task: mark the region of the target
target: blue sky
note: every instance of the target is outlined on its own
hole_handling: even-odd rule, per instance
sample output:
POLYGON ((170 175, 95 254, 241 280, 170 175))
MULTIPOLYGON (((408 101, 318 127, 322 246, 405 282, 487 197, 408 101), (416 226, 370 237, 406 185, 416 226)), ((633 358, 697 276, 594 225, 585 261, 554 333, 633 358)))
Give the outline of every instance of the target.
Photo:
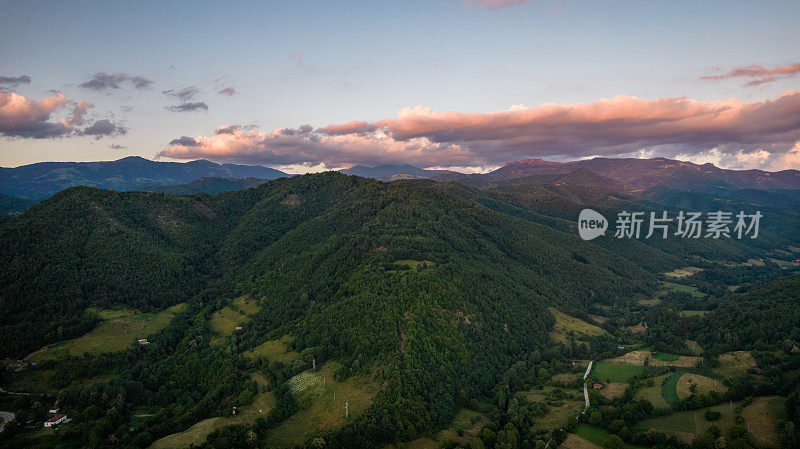
MULTIPOLYGON (((347 141, 332 141, 322 149, 309 147, 307 136, 300 148, 276 155, 271 145, 290 145, 263 138, 276 130, 310 124, 314 129, 361 119, 370 123, 397 118, 400 109, 421 106, 432 111, 491 114, 518 105, 592 103, 621 94, 649 100, 687 98, 703 102, 719 102, 734 97, 745 104, 775 99, 783 92, 798 90, 800 77, 791 74, 754 86, 744 86, 750 78, 699 79, 753 64, 772 69, 800 62, 800 2, 796 1, 669 1, 534 1, 491 10, 461 1, 277 2, 19 1, 0 0, 0 77, 29 76, 32 81, 2 88, 36 102, 59 91, 67 100, 93 103, 87 123, 105 118, 126 131, 98 137, 76 131, 49 138, 22 137, 9 131, 0 140, 0 166, 13 166, 45 160, 106 160, 134 154, 149 157, 202 157, 287 167, 302 171, 362 163, 400 162, 404 153, 416 165, 486 168, 506 158, 543 156, 555 159, 594 155, 589 150, 577 155, 555 146, 511 145, 484 137, 446 139, 447 130, 412 138, 426 140, 413 148, 404 147, 388 159, 365 148, 345 157, 347 141), (154 82, 145 89, 137 89, 129 82, 122 82, 119 89, 96 90, 79 86, 98 73, 139 75, 154 82), (227 153, 199 150, 211 145, 216 128, 226 125, 243 126, 241 145, 227 153), (164 108, 184 103, 161 92, 194 85, 199 92, 185 102, 204 102, 208 110, 175 113, 164 108), (180 136, 196 138, 195 151, 163 153, 180 136), (229 97, 216 92, 230 86, 238 93, 229 97), (440 157, 445 152, 467 156, 440 157)), ((677 147, 672 138, 638 141, 617 149, 597 152, 604 155, 644 154, 709 158, 721 164, 784 167, 772 156, 792 153, 796 134, 763 129, 764 143, 726 137, 717 142, 682 142, 677 147), (761 151, 770 155, 750 160, 747 156, 761 151)), ((69 103, 47 117, 52 123, 69 112, 69 103)), ((378 129, 378 139, 396 138, 395 128, 378 129)), ((382 141, 377 153, 396 151, 382 141)))

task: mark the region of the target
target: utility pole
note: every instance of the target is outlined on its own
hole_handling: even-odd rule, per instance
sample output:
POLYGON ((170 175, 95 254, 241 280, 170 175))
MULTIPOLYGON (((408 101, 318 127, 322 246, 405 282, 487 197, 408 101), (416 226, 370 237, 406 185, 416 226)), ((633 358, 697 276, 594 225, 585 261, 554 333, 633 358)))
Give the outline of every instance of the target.
POLYGON ((315 370, 316 368, 316 361, 314 357, 312 357, 312 370, 315 370))
POLYGON ((349 416, 349 402, 346 401, 345 404, 345 415, 347 419, 349 416))

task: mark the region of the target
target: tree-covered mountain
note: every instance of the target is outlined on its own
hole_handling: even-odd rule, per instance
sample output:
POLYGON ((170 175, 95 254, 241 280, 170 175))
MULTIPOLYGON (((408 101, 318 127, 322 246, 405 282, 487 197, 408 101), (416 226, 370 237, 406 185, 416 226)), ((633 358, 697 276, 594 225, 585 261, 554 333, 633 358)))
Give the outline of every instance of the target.
POLYGON ((173 162, 159 162, 132 156, 113 161, 93 162, 43 162, 12 168, 0 168, 0 194, 36 200, 40 200, 66 188, 79 185, 116 190, 134 190, 142 187, 184 184, 203 177, 275 179, 287 175, 281 171, 266 167, 229 164, 218 164, 204 160, 200 160, 183 163, 173 162))
POLYGON ((173 185, 143 187, 135 190, 168 193, 174 195, 187 195, 200 193, 215 194, 230 191, 241 190, 258 186, 266 181, 265 179, 253 178, 232 178, 204 177, 185 184, 173 185))
MULTIPOLYGON (((796 281, 781 289, 780 301, 736 309, 735 299, 708 301, 720 310, 687 326, 673 318, 682 316, 662 305, 643 311, 640 301, 653 297, 683 306, 697 300, 663 292, 665 273, 691 264, 703 272, 696 274, 698 294, 727 298, 731 284, 744 289, 785 272, 771 260, 797 245, 800 220, 796 211, 776 207, 793 196, 783 191, 758 204, 691 192, 652 190, 647 195, 601 186, 602 176, 574 170, 559 176, 540 175, 475 188, 456 183, 415 180, 384 182, 333 172, 276 179, 246 190, 187 195, 74 187, 64 190, 0 226, 0 357, 22 358, 43 347, 97 332, 111 320, 100 311, 136 310, 150 316, 178 304, 186 305, 166 327, 149 335, 149 345, 129 343, 113 353, 80 348, 47 358, 31 369, 57 388, 60 406, 80 414, 70 430, 48 438, 27 434, 0 436, 11 447, 145 447, 200 424, 230 416, 232 407, 251 407, 255 397, 272 397, 269 412, 194 441, 210 447, 375 447, 431 435, 448 426, 463 407, 484 410, 488 421, 477 440, 492 447, 534 447, 564 437, 555 430, 547 437, 528 428, 532 418, 559 401, 528 402, 520 392, 541 387, 555 375, 570 371, 569 361, 612 355, 631 334, 623 329, 645 316, 653 329, 650 342, 681 351, 688 331, 701 332, 703 346, 734 339, 745 345, 774 345, 794 316, 780 317, 768 341, 742 341, 752 329, 729 319, 730 332, 711 332, 717 312, 752 318, 762 307, 775 316, 796 289, 796 281), (678 208, 762 208, 766 218, 758 240, 708 239, 580 239, 574 227, 577 213, 588 206, 610 217, 622 210, 674 211, 678 208), (351 419, 276 443, 283 422, 315 427, 302 412, 315 409, 319 397, 301 394, 298 384, 316 377, 341 387, 357 379, 369 387, 369 398, 351 419), (609 317, 602 325, 563 331, 564 312, 580 322, 609 317), (280 359, 256 354, 283 345, 280 359), (759 257, 761 265, 746 264, 759 257)), ((625 410, 625 424, 649 415, 652 409, 631 401, 625 410)), ((753 290, 761 300, 769 301, 769 291, 753 290)))
POLYGON ((19 215, 32 205, 35 203, 32 201, 27 199, 8 196, 0 194, 0 222, 4 221, 12 217, 19 215))
POLYGON ((378 179, 386 181, 390 181, 402 179, 425 179, 432 178, 436 176, 456 174, 457 173, 447 170, 439 170, 423 169, 406 164, 404 165, 383 165, 374 167, 360 166, 356 166, 340 171, 345 174, 378 179))
POLYGON ((585 170, 610 179, 625 186, 630 189, 643 190, 658 186, 664 186, 678 189, 698 191, 710 191, 717 189, 800 189, 800 170, 786 170, 775 172, 770 172, 759 170, 732 170, 719 168, 710 163, 700 164, 664 158, 641 159, 637 158, 598 158, 566 162, 553 162, 540 159, 530 159, 514 162, 507 162, 505 166, 486 174, 447 174, 438 176, 434 179, 445 181, 456 181, 475 186, 482 186, 525 177, 562 175, 579 170, 585 170))

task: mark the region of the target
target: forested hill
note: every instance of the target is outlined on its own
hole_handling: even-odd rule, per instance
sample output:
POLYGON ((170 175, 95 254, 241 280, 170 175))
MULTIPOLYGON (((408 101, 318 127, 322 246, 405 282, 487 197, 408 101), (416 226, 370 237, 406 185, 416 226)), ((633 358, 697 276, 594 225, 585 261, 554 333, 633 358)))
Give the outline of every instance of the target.
MULTIPOLYGON (((628 279, 648 279, 648 275, 628 261, 566 233, 490 210, 471 199, 476 193, 458 185, 459 195, 448 191, 455 186, 415 181, 388 183, 330 173, 275 180, 255 189, 220 194, 177 197, 160 193, 107 191, 81 187, 65 190, 0 228, 0 289, 3 335, 14 343, 0 348, 4 355, 21 356, 45 344, 83 333, 92 322, 82 311, 91 306, 128 306, 152 311, 195 298, 204 291, 222 295, 249 293, 268 298, 271 310, 285 322, 309 321, 308 308, 329 314, 323 304, 358 302, 353 310, 376 309, 376 326, 381 319, 397 320, 413 303, 399 307, 396 286, 385 285, 404 269, 397 261, 426 261, 430 267, 402 281, 422 282, 417 293, 454 313, 489 314, 500 326, 500 309, 554 303, 573 308, 592 302, 609 302, 629 295, 643 284, 628 279), (381 296, 398 309, 383 317, 381 296), (367 295, 352 282, 365 284, 372 293, 367 295)), ((508 320, 522 317, 518 314, 510 314, 508 320)))

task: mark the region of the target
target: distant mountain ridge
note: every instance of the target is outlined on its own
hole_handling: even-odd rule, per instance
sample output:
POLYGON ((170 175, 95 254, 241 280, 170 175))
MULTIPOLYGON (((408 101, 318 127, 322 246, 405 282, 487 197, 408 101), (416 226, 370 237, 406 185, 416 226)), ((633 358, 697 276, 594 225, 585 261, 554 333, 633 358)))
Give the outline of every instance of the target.
MULTIPOLYGON (((436 181, 455 181, 474 186, 482 186, 507 182, 511 180, 521 180, 527 177, 541 177, 547 175, 563 175, 584 171, 580 178, 589 179, 587 172, 607 178, 632 190, 645 190, 659 186, 681 189, 707 191, 717 189, 786 189, 795 190, 800 189, 800 170, 786 170, 775 172, 759 170, 733 170, 720 168, 710 163, 701 164, 664 158, 641 159, 635 158, 594 158, 585 160, 565 162, 554 162, 541 159, 527 159, 516 162, 508 162, 502 167, 490 173, 470 175, 460 174, 447 174, 434 177, 436 181)), ((602 178, 596 178, 594 182, 602 182, 602 178)))
POLYGON ((449 170, 435 170, 423 169, 410 165, 406 164, 404 165, 383 165, 374 167, 360 166, 356 166, 340 171, 347 175, 353 175, 387 181, 402 179, 427 179, 443 175, 460 174, 449 170))
POLYGON ((166 193, 174 195, 187 195, 201 193, 214 194, 250 188, 263 184, 267 180, 258 178, 232 178, 204 177, 185 184, 161 186, 150 186, 137 189, 141 191, 145 191, 166 193))
POLYGON ((0 194, 22 198, 40 200, 66 188, 79 185, 116 190, 134 190, 145 187, 185 184, 203 177, 232 178, 255 178, 267 180, 288 176, 285 172, 266 167, 230 164, 219 164, 204 160, 185 162, 158 162, 135 156, 131 156, 113 161, 85 162, 43 162, 12 168, 0 168, 0 194))

